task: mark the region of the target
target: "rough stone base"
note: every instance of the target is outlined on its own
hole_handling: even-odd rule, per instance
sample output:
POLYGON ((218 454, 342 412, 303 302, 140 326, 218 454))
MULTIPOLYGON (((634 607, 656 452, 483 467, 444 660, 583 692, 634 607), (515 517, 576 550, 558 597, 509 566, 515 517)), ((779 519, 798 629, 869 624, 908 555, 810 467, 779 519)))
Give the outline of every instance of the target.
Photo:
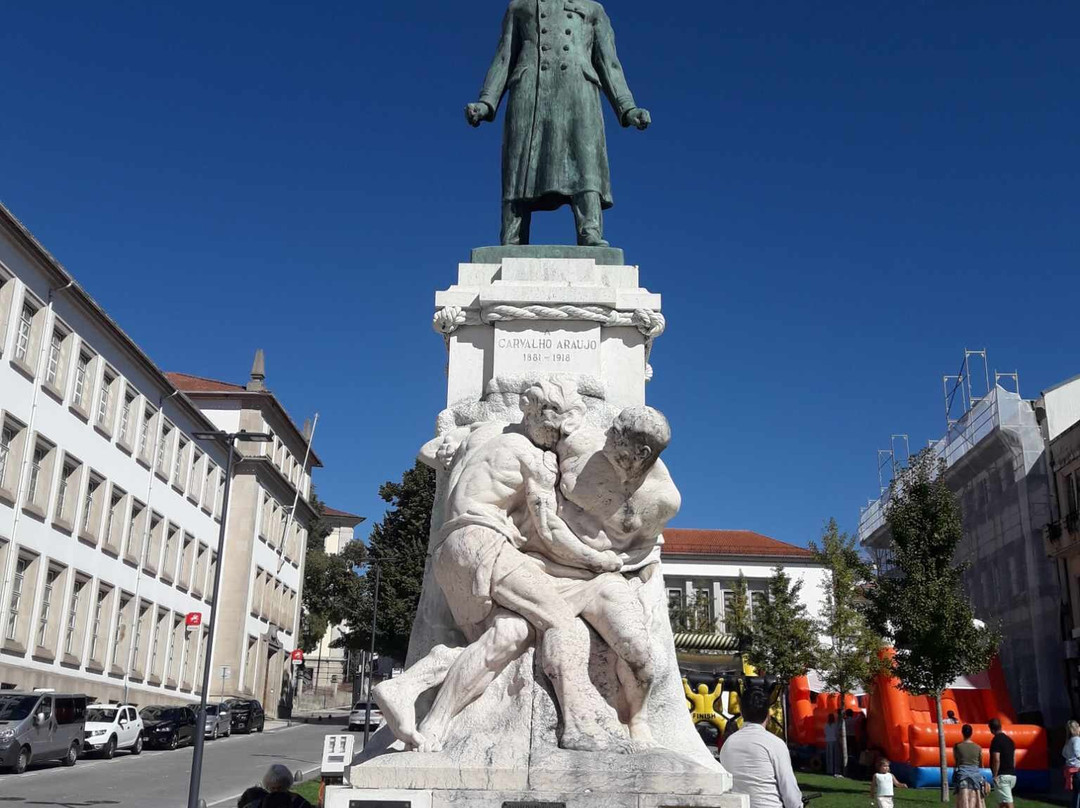
MULTIPOLYGON (((326 787, 325 808, 386 808, 387 803, 408 803, 401 808, 517 808, 516 803, 547 803, 543 808, 682 808, 749 808, 748 796, 729 792, 722 794, 693 794, 676 792, 660 793, 637 793, 630 791, 589 790, 585 792, 501 790, 449 790, 431 789, 415 790, 326 787)), ((678 783, 671 783, 672 787, 678 789, 678 783)))

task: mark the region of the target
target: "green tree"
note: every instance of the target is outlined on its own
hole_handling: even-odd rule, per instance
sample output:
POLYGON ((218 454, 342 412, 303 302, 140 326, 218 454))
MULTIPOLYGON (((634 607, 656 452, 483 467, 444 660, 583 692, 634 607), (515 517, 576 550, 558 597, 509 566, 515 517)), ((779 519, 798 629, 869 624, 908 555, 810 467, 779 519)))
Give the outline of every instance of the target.
POLYGON ((412 626, 421 592, 430 530, 430 522, 436 484, 435 471, 417 461, 402 477, 401 482, 387 482, 380 486, 379 496, 392 506, 372 530, 364 562, 367 568, 359 578, 360 584, 347 605, 350 615, 348 630, 340 641, 342 645, 366 652, 370 645, 375 583, 374 564, 379 566, 379 578, 375 646, 376 652, 399 661, 405 661, 412 626))
POLYGON ((362 542, 348 542, 340 555, 326 554, 325 539, 332 529, 325 517, 325 505, 312 490, 310 501, 316 515, 308 527, 308 541, 305 553, 301 624, 299 645, 306 653, 315 650, 329 627, 346 621, 350 617, 346 605, 356 597, 361 581, 355 570, 364 561, 366 553, 362 542))
POLYGON ((739 650, 750 648, 753 641, 753 626, 747 582, 741 569, 732 591, 732 597, 730 602, 724 604, 725 632, 737 638, 739 650))
POLYGON ((997 649, 997 632, 976 622, 971 604, 961 588, 964 565, 955 563, 955 553, 962 536, 961 512, 946 482, 944 463, 926 449, 891 484, 886 520, 894 548, 892 574, 879 579, 871 597, 875 626, 894 647, 893 672, 903 688, 911 693, 934 696, 937 714, 941 778, 941 802, 948 802, 948 791, 941 694, 955 678, 985 669, 997 649))
MULTIPOLYGON (((829 690, 839 692, 838 722, 843 729, 843 698, 858 686, 869 688, 874 678, 885 666, 880 656, 881 638, 871 627, 867 617, 867 603, 863 591, 873 574, 870 563, 861 556, 854 537, 840 532, 835 519, 830 519, 822 534, 820 543, 812 542, 810 546, 818 563, 822 564, 831 574, 822 582, 824 600, 819 631, 828 638, 819 648, 817 668, 829 690)), ((845 773, 848 754, 846 733, 841 730, 841 773, 845 773)))
MULTIPOLYGON (((746 660, 757 669, 759 674, 775 676, 781 685, 782 708, 786 714, 787 691, 791 679, 804 674, 815 664, 817 645, 816 627, 800 598, 802 580, 792 581, 782 567, 776 566, 768 582, 766 599, 755 603, 752 636, 745 654, 746 660)), ((783 730, 787 732, 786 716, 783 730)))

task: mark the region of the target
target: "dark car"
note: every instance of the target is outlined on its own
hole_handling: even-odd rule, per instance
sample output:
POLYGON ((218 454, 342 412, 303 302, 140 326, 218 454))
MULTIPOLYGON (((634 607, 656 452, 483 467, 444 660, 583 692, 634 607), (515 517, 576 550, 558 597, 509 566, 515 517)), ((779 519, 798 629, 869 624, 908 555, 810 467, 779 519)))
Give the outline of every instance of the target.
POLYGON ((196 730, 196 714, 191 708, 184 706, 162 705, 153 705, 143 708, 140 712, 144 727, 144 740, 146 745, 151 747, 173 749, 185 744, 193 743, 196 730))
POLYGON ((223 705, 228 707, 231 712, 231 731, 241 733, 262 732, 265 725, 265 713, 262 704, 257 700, 235 698, 226 700, 223 705))

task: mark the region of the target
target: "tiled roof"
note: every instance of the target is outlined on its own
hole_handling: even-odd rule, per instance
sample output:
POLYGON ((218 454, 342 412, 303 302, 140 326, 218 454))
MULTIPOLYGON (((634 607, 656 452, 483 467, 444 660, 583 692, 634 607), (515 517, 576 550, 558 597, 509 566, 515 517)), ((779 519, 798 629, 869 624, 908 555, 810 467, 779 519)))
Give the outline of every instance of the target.
POLYGON ((361 516, 334 508, 328 506, 324 506, 324 512, 325 516, 333 518, 352 519, 363 520, 366 518, 361 516))
POLYGON ((183 392, 244 392, 245 388, 239 385, 182 373, 172 372, 166 372, 165 375, 176 388, 183 392))
POLYGON ((760 556, 810 559, 814 556, 810 550, 771 538, 752 531, 740 530, 705 530, 670 528, 663 531, 664 543, 662 550, 663 556, 682 555, 726 556, 760 556))

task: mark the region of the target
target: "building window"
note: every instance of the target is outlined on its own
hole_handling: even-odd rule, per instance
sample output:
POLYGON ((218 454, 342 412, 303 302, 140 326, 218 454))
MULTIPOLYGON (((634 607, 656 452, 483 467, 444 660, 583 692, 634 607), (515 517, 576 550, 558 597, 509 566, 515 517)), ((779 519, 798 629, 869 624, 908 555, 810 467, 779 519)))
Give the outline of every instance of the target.
POLYGON ((101 624, 105 613, 105 607, 111 592, 110 588, 99 584, 92 615, 90 629, 90 640, 89 659, 100 662, 100 653, 103 649, 101 641, 105 627, 101 624))
POLYGON ((162 540, 165 524, 163 517, 155 512, 150 515, 149 541, 142 568, 144 572, 150 575, 156 574, 159 565, 162 540))
POLYGON ((33 329, 33 323, 36 313, 34 307, 29 303, 24 302, 19 319, 15 348, 15 359, 26 364, 29 352, 33 329))
POLYGON ((175 673, 178 667, 177 658, 182 652, 182 646, 184 626, 184 618, 181 616, 174 616, 169 643, 169 655, 167 663, 166 679, 175 682, 175 673))
POLYGON ((93 355, 85 350, 81 350, 76 365, 74 386, 72 396, 72 402, 78 409, 85 409, 87 400, 90 392, 89 388, 91 384, 90 371, 93 355))
POLYGON ((193 496, 197 499, 199 493, 198 482, 198 475, 202 458, 202 452, 195 448, 193 454, 193 458, 190 466, 187 489, 189 496, 193 496))
POLYGON ((161 635, 163 630, 167 630, 167 620, 168 612, 158 609, 156 620, 151 628, 151 643, 149 664, 147 670, 148 675, 155 676, 158 671, 158 663, 161 635))
POLYGON ((119 432, 119 442, 130 447, 132 420, 134 413, 134 406, 136 395, 131 388, 126 388, 121 413, 119 432))
POLYGON ((142 562, 142 553, 144 545, 144 535, 147 517, 145 505, 137 500, 133 500, 129 522, 129 527, 127 543, 127 548, 123 557, 130 562, 137 565, 142 562))
POLYGON ((166 420, 163 425, 159 443, 157 450, 155 462, 156 469, 160 476, 167 478, 168 466, 171 453, 172 443, 173 425, 166 420))
POLYGON ((100 503, 104 488, 104 479, 93 473, 89 476, 84 496, 82 517, 80 532, 84 535, 96 539, 96 534, 100 521, 100 503))
POLYGON ((34 507, 44 519, 49 495, 49 483, 52 471, 52 465, 55 447, 40 439, 36 442, 31 461, 26 497, 27 504, 34 507))
POLYGON ((202 505, 203 509, 209 512, 213 510, 214 480, 217 470, 217 466, 208 459, 206 466, 206 474, 204 480, 202 498, 202 505))
POLYGON ((191 586, 192 570, 194 561, 195 543, 194 537, 187 533, 184 533, 183 542, 181 553, 180 566, 179 587, 186 590, 191 586))
POLYGON ((178 488, 182 489, 184 484, 185 478, 183 464, 187 456, 188 442, 181 437, 178 442, 173 471, 173 485, 178 488))
POLYGON ((161 573, 161 577, 171 583, 175 576, 177 540, 179 529, 174 525, 170 524, 166 531, 165 545, 161 573))
POLYGON ((56 390, 62 382, 62 366, 63 344, 66 335, 58 328, 54 328, 51 335, 47 358, 45 377, 45 382, 56 390))
POLYGON ((21 612, 23 591, 25 584, 25 580, 31 560, 25 557, 19 557, 17 561, 9 602, 7 631, 6 640, 15 640, 17 635, 18 620, 21 612))
POLYGON ((5 421, 0 429, 0 489, 10 488, 8 477, 11 469, 13 478, 17 467, 17 462, 14 456, 16 438, 18 431, 14 425, 9 422, 5 421))
POLYGON ((216 518, 220 518, 223 504, 224 488, 224 473, 222 473, 217 475, 217 484, 213 510, 213 514, 216 518))
POLYGON ((76 648, 76 639, 79 620, 80 602, 87 583, 86 578, 76 578, 73 585, 71 596, 69 601, 63 651, 65 655, 74 656, 76 648))
POLYGON ((50 567, 47 573, 42 594, 42 599, 39 616, 39 622, 37 636, 37 646, 43 648, 47 647, 50 620, 52 611, 52 600, 56 583, 62 571, 54 567, 50 567))
POLYGON ((152 461, 150 441, 150 431, 152 422, 154 421, 155 413, 152 407, 148 406, 144 408, 142 421, 140 425, 139 440, 137 450, 138 457, 148 464, 152 461))
POLYGON ((767 593, 763 591, 754 591, 750 593, 750 600, 753 619, 757 620, 760 613, 767 603, 767 593))
POLYGON ((132 667, 137 671, 142 671, 143 667, 140 663, 140 659, 141 643, 145 628, 144 624, 150 611, 150 604, 143 600, 140 604, 137 618, 134 624, 132 647, 132 667))
POLYGON ((73 526, 78 495, 81 464, 69 456, 65 456, 62 467, 62 472, 59 483, 54 513, 54 521, 66 526, 73 526))
POLYGON ((103 535, 104 544, 118 556, 124 533, 122 529, 126 494, 123 490, 113 485, 110 497, 106 523, 103 535))
POLYGON ((102 382, 98 394, 95 417, 96 425, 111 432, 112 420, 112 409, 113 391, 116 385, 117 375, 107 368, 103 373, 102 382))
POLYGON ((216 575, 218 559, 218 555, 215 550, 210 556, 209 570, 207 584, 206 601, 212 603, 213 599, 213 594, 216 575))
POLYGON ((126 640, 128 632, 128 624, 130 620, 129 610, 132 600, 132 596, 125 593, 120 596, 117 609, 117 619, 110 667, 115 668, 126 667, 126 660, 122 659, 123 653, 127 646, 126 640))

